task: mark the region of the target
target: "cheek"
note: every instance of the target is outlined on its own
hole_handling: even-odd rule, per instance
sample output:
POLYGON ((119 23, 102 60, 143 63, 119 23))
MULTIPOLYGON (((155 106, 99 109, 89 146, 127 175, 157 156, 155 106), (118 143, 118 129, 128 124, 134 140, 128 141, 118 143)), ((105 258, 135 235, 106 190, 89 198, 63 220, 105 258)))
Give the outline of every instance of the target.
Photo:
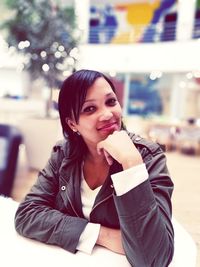
POLYGON ((122 109, 120 105, 119 104, 116 108, 115 112, 120 118, 122 115, 122 109))
POLYGON ((78 127, 80 131, 87 131, 94 127, 95 122, 95 118, 89 117, 85 118, 84 118, 80 120, 79 119, 79 123, 78 127))

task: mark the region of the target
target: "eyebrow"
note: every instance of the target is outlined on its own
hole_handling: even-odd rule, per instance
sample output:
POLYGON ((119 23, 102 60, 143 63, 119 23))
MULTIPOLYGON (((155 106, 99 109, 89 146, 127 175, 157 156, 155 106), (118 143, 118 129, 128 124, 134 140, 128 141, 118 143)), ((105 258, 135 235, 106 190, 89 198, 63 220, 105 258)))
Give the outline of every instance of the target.
MULTIPOLYGON (((114 92, 109 92, 111 93, 107 93, 105 96, 105 98, 109 97, 110 96, 114 96, 115 95, 114 92)), ((95 99, 87 99, 89 100, 85 100, 84 104, 88 102, 92 102, 97 100, 95 99)))

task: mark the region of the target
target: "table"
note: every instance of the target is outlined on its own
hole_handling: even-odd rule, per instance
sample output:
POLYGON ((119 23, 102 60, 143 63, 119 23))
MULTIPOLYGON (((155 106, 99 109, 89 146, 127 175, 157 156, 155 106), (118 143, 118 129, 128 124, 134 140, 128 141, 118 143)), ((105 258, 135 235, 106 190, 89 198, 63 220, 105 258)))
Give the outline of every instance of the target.
MULTIPOLYGON (((41 266, 56 267, 54 266, 62 267, 66 266, 67 267, 108 267, 112 266, 117 267, 131 267, 125 256, 117 254, 99 246, 95 247, 92 255, 88 255, 82 252, 78 252, 75 254, 68 252, 63 249, 56 246, 44 244, 21 236, 16 233, 14 226, 14 215, 18 205, 18 203, 9 198, 0 197, 0 257, 1 267, 32 267, 41 266)), ((173 222, 175 231, 175 252, 173 260, 169 267, 195 267, 196 255, 196 247, 194 242, 191 237, 181 225, 173 218, 173 222)))

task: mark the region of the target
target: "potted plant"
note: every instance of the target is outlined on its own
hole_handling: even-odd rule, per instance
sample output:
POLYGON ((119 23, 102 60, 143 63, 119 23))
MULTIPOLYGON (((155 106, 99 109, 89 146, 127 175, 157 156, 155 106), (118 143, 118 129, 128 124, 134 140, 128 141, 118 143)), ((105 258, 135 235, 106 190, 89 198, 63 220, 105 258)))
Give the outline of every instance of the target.
POLYGON ((30 0, 32 1, 20 0, 4 0, 7 7, 12 10, 12 17, 2 23, 2 28, 6 30, 6 40, 9 46, 15 47, 19 53, 24 54, 24 70, 27 70, 32 80, 43 79, 50 90, 46 111, 46 116, 50 116, 49 110, 50 112, 52 94, 52 90, 58 86, 64 71, 73 72, 76 66, 77 58, 77 48, 79 36, 76 24, 74 7, 71 5, 65 6, 62 1, 30 0))
MULTIPOLYGON (((42 80, 49 89, 48 97, 46 100, 45 119, 47 117, 49 124, 51 120, 52 102, 52 93, 54 88, 58 88, 60 81, 75 70, 77 61, 78 51, 77 47, 79 39, 79 33, 76 26, 76 19, 74 6, 68 4, 58 0, 4 0, 5 4, 11 11, 12 16, 3 22, 1 26, 6 35, 6 40, 10 48, 11 47, 15 47, 18 52, 23 55, 24 61, 24 70, 28 72, 30 77, 31 81, 42 80)), ((26 136, 30 141, 27 147, 27 150, 30 145, 32 150, 27 157, 33 154, 33 149, 40 151, 42 146, 46 145, 49 150, 45 153, 43 149, 43 155, 45 154, 45 160, 41 160, 41 154, 39 158, 40 164, 36 163, 29 163, 30 167, 40 169, 44 163, 51 147, 55 140, 51 141, 49 145, 47 145, 47 138, 51 135, 50 131, 54 131, 51 126, 51 130, 45 122, 41 123, 39 127, 34 125, 31 130, 30 128, 34 121, 25 125, 28 129, 28 134, 24 133, 25 137, 25 145, 26 143, 26 136), (36 138, 36 132, 38 132, 40 136, 44 136, 44 142, 41 138, 34 142, 36 138), (47 132, 42 135, 42 124, 47 132), (40 149, 36 148, 36 144, 39 140, 40 149), (29 136, 32 132, 32 137, 29 136)), ((52 122, 57 127, 58 123, 54 121, 52 122)), ((41 86, 43 91, 44 86, 41 86)))

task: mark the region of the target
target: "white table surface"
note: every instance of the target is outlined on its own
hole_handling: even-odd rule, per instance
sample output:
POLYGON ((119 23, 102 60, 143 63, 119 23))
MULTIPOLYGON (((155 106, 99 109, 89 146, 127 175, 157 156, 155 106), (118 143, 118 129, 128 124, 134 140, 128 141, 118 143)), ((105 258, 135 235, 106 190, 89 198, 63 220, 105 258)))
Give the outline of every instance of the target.
MULTIPOLYGON (((94 248, 92 255, 88 255, 79 251, 75 254, 68 252, 63 249, 56 246, 48 245, 22 237, 16 233, 14 226, 14 216, 18 203, 12 200, 12 199, 0 197, 0 267, 34 267, 38 266, 49 267, 88 267, 92 266, 99 267, 108 267, 112 266, 117 267, 131 267, 125 256, 120 255, 98 246, 94 248)), ((175 219, 173 221, 175 232, 175 252, 173 261, 170 265, 170 267, 195 267, 196 255, 196 247, 194 242, 190 236, 180 224, 175 219)))

